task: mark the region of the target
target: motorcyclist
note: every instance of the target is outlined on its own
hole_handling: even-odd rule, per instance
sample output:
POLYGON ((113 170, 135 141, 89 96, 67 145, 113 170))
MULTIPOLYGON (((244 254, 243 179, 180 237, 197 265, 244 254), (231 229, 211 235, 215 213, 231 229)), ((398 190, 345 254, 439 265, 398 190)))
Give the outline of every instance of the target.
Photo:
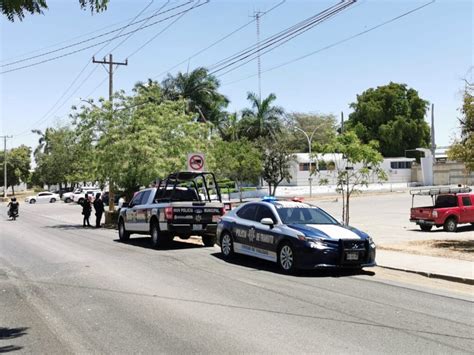
POLYGON ((10 202, 8 203, 7 208, 9 208, 8 213, 8 214, 10 217, 14 215, 12 214, 18 214, 19 207, 19 203, 16 199, 15 197, 12 197, 10 202))

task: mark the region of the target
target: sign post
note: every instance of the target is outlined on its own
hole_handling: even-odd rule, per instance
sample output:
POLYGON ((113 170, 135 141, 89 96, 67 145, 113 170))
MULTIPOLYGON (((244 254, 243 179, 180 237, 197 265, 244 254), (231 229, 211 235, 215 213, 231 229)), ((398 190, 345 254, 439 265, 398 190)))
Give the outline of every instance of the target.
POLYGON ((190 153, 189 155, 188 153, 187 165, 188 171, 193 172, 200 172, 204 171, 205 162, 205 158, 204 154, 200 153, 190 153))

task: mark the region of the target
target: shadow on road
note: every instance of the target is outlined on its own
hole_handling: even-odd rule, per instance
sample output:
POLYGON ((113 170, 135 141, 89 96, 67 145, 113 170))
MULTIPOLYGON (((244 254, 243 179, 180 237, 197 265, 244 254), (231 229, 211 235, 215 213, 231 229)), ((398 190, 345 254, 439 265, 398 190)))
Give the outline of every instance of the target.
MULTIPOLYGON (((15 328, 10 328, 0 327, 0 340, 9 340, 17 338, 27 334, 26 330, 29 328, 25 327, 15 328)), ((13 345, 7 345, 5 346, 0 346, 0 353, 4 353, 21 350, 24 347, 13 345)))
POLYGON ((91 226, 85 227, 81 224, 59 224, 57 225, 52 225, 43 227, 46 228, 56 229, 65 230, 75 230, 79 229, 83 230, 90 229, 96 229, 94 225, 93 227, 92 223, 91 226))
MULTIPOLYGON (((276 264, 268 261, 243 255, 235 255, 232 259, 228 260, 224 259, 221 253, 213 253, 210 255, 218 259, 226 261, 227 263, 244 267, 251 269, 270 272, 283 274, 276 264)), ((302 277, 313 277, 317 278, 338 277, 342 277, 358 275, 363 275, 374 276, 376 272, 357 269, 319 269, 317 270, 298 270, 291 276, 302 277)))
POLYGON ((126 244, 144 248, 149 249, 153 249, 158 251, 162 250, 172 250, 189 249, 204 248, 203 245, 182 241, 176 238, 167 245, 161 248, 156 249, 152 246, 150 237, 132 237, 126 242, 122 242, 118 239, 115 239, 114 242, 126 244))
POLYGON ((27 327, 15 328, 10 328, 0 327, 0 340, 4 340, 17 338, 27 334, 26 330, 28 329, 27 327))
MULTIPOLYGON (((452 233, 453 235, 454 236, 461 233, 473 232, 474 230, 474 225, 462 225, 457 227, 457 231, 454 233, 452 233)), ((442 227, 438 228, 434 227, 431 231, 423 231, 418 227, 419 228, 415 228, 407 229, 414 232, 423 233, 427 235, 431 233, 439 233, 444 232, 446 233, 442 227)))

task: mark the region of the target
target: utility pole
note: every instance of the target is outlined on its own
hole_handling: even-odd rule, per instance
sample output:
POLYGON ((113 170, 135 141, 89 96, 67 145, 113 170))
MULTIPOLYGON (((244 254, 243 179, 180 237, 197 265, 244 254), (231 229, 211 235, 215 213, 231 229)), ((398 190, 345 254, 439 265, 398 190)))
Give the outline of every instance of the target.
MULTIPOLYGON (((125 60, 125 62, 114 62, 112 54, 109 54, 109 58, 108 62, 105 58, 101 61, 97 61, 93 56, 93 63, 105 65, 106 64, 110 65, 109 66, 107 71, 109 75, 109 98, 111 113, 111 117, 113 120, 113 66, 116 65, 116 66, 123 65, 128 65, 128 59, 125 60)), ((114 203, 114 199, 113 182, 110 178, 109 183, 109 212, 113 212, 115 208, 114 203)))
POLYGON ((12 136, 3 135, 5 136, 0 136, 0 138, 3 138, 4 140, 4 198, 8 197, 7 196, 7 185, 8 187, 7 180, 7 154, 6 143, 7 139, 12 138, 12 136))
POLYGON ((431 107, 431 146, 431 150, 433 158, 433 162, 434 161, 435 155, 436 146, 435 141, 435 134, 434 115, 434 102, 431 107))
POLYGON ((343 134, 344 128, 344 114, 341 110, 341 123, 340 134, 343 134))
POLYGON ((254 17, 256 21, 257 39, 257 52, 258 78, 259 102, 260 100, 260 103, 262 99, 261 88, 261 66, 260 45, 260 20, 262 12, 258 11, 256 11, 252 17, 254 17))

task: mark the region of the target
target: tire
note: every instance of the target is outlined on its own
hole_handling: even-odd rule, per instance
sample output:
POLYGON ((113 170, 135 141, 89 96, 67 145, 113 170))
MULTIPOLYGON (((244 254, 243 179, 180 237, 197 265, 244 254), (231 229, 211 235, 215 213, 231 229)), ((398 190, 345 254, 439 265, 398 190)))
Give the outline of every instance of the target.
POLYGON ((129 240, 130 238, 130 232, 126 231, 125 226, 123 219, 120 219, 119 226, 118 225, 119 235, 119 239, 121 242, 125 242, 129 240))
POLYGON ((213 247, 216 241, 216 240, 215 236, 202 236, 202 241, 204 245, 204 246, 209 247, 213 247))
POLYGON ((225 259, 229 259, 233 257, 234 255, 234 251, 233 240, 231 236, 228 232, 224 232, 221 238, 220 244, 221 248, 221 252, 225 259))
POLYGON ((64 202, 66 203, 70 203, 72 201, 71 198, 67 197, 69 198, 66 198, 64 202))
POLYGON ((167 240, 164 237, 161 232, 160 232, 158 223, 156 221, 152 221, 150 229, 151 243, 154 248, 160 248, 166 245, 167 240))
POLYGON ((296 270, 295 263, 295 255, 294 250, 290 243, 286 242, 281 245, 281 246, 278 251, 278 259, 277 261, 280 268, 285 274, 292 274, 296 270))
POLYGON ((50 203, 55 203, 56 201, 56 199, 55 198, 51 198, 50 201, 50 203))
POLYGON ((423 231, 427 232, 431 231, 431 230, 433 226, 431 225, 420 225, 420 229, 423 231))
POLYGON ((31 199, 29 203, 31 204, 35 204, 36 202, 36 200, 35 199, 31 199))
POLYGON ((446 219, 446 220, 443 227, 446 232, 456 232, 457 228, 457 221, 455 217, 450 217, 446 219))

